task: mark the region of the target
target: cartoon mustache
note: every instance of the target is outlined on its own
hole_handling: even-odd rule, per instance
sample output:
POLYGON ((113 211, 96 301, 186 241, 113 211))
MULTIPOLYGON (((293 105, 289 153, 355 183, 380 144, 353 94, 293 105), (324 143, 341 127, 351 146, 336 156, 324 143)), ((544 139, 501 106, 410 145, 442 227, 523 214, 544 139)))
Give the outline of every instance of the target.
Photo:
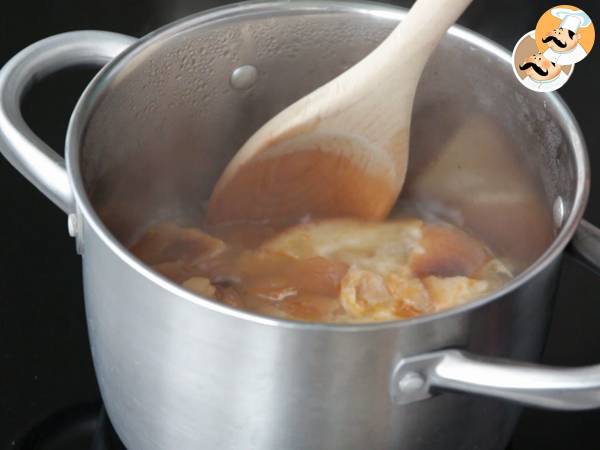
POLYGON ((528 62, 518 67, 522 70, 526 70, 529 68, 533 68, 536 73, 541 76, 546 76, 548 75, 548 71, 543 69, 535 64, 531 62, 528 62))
POLYGON ((551 41, 553 41, 557 46, 561 48, 565 48, 567 45, 567 44, 562 42, 557 38, 555 36, 551 36, 551 35, 542 39, 543 44, 544 43, 547 43, 551 41))

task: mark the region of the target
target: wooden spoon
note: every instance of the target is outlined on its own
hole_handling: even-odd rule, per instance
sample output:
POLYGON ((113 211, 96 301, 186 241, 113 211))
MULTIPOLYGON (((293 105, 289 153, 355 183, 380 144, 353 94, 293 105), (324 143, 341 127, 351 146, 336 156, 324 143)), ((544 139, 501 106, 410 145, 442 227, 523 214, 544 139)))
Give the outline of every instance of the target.
POLYGON ((460 16, 472 0, 417 0, 405 18, 373 52, 341 75, 296 102, 270 120, 249 139, 230 162, 215 186, 208 207, 208 220, 213 223, 243 220, 277 219, 296 220, 306 217, 329 217, 350 216, 372 220, 384 219, 396 201, 404 182, 408 158, 410 120, 415 91, 425 64, 450 25, 460 16))

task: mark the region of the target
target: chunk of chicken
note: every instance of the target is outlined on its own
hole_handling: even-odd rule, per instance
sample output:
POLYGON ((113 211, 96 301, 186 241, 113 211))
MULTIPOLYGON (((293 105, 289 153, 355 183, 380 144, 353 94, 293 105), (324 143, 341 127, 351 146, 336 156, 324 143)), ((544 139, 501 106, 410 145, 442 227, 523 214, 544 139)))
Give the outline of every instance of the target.
POLYGON ((464 304, 477 297, 481 296, 489 291, 490 286, 487 281, 474 279, 462 276, 450 277, 444 278, 433 276, 428 276, 423 279, 423 283, 430 295, 435 311, 441 311, 464 304))
POLYGON ((424 229, 420 243, 423 251, 412 253, 410 260, 410 265, 415 275, 421 277, 432 275, 441 277, 472 276, 491 256, 482 243, 459 229, 446 225, 427 225, 424 229))
POLYGON ((401 318, 407 318, 433 311, 433 307, 427 291, 419 279, 415 278, 404 278, 394 274, 389 274, 385 276, 372 272, 355 268, 351 268, 343 279, 340 299, 344 310, 354 318, 377 320, 389 320, 401 318))
POLYGON ((239 260, 236 273, 238 277, 237 283, 248 293, 272 301, 279 301, 295 296, 300 293, 338 298, 341 280, 348 268, 346 264, 319 257, 315 257, 298 260, 288 256, 264 251, 255 251, 253 252, 245 252, 239 260))
POLYGON ((409 276, 410 272, 407 261, 412 252, 420 249, 423 224, 420 220, 409 219, 378 223, 347 219, 331 219, 295 226, 284 231, 262 245, 263 250, 287 255, 298 259, 320 257, 342 262, 355 267, 380 273, 393 273, 409 276))
POLYGON ((394 220, 387 222, 368 222, 350 219, 331 219, 290 227, 262 243, 264 232, 257 223, 247 237, 239 223, 214 232, 227 240, 228 244, 195 228, 185 228, 173 223, 166 223, 150 228, 142 238, 132 246, 132 252, 160 273, 189 290, 205 298, 215 299, 227 305, 274 317, 321 322, 365 322, 403 319, 444 310, 465 303, 490 292, 510 280, 512 275, 502 262, 494 258, 482 243, 455 227, 441 224, 430 225, 415 219, 394 220))
POLYGON ((216 295, 216 288, 211 284, 209 279, 202 277, 192 277, 182 283, 182 287, 183 287, 205 298, 214 299, 216 295))
POLYGON ((195 228, 186 228, 172 222, 167 222, 150 227, 139 240, 130 247, 131 252, 147 264, 154 265, 171 261, 180 261, 191 262, 203 258, 212 258, 225 250, 226 246, 224 242, 209 235, 195 228))

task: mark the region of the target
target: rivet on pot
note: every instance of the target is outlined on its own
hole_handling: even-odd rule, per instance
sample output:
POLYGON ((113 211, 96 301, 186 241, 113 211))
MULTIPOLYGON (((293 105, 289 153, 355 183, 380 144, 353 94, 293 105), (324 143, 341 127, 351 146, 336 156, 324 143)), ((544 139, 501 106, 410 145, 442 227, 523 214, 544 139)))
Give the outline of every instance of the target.
POLYGON ((557 227, 561 227, 563 223, 565 212, 564 202, 563 201, 561 197, 560 196, 555 199, 553 206, 553 217, 554 223, 557 227))
POLYGON ((230 79, 230 83, 233 88, 241 90, 250 88, 255 84, 258 78, 258 71, 255 66, 249 65, 243 65, 233 70, 230 79))
POLYGON ((421 375, 415 372, 410 372, 405 375, 402 378, 398 383, 398 385, 400 392, 408 394, 417 392, 421 390, 425 385, 425 381, 421 375))
POLYGON ((73 238, 77 236, 78 232, 78 220, 76 214, 72 213, 68 215, 68 229, 69 235, 73 238))

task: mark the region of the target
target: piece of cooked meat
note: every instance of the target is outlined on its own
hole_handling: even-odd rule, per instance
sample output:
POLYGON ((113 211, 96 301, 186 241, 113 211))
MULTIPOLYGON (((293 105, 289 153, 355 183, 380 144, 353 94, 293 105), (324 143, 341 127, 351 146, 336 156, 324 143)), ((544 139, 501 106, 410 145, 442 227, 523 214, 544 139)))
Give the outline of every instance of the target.
POLYGON ((340 300, 344 309, 351 317, 370 320, 389 320, 401 318, 407 318, 434 311, 427 290, 418 278, 404 278, 394 274, 382 275, 369 271, 353 268, 348 271, 342 282, 342 287, 340 295, 340 300))
POLYGON ((287 255, 298 259, 316 257, 321 257, 342 262, 348 265, 367 270, 372 270, 378 273, 393 273, 408 275, 410 270, 407 263, 412 252, 419 251, 423 230, 423 222, 415 219, 394 220, 386 222, 371 222, 349 219, 329 219, 295 226, 285 230, 263 244, 260 249, 287 255))
POLYGON ((416 219, 400 219, 383 222, 371 222, 349 219, 331 219, 293 226, 279 232, 260 244, 262 233, 261 229, 252 229, 250 237, 246 240, 239 223, 224 230, 215 230, 220 237, 230 236, 231 240, 225 242, 194 228, 185 228, 173 223, 166 223, 150 228, 131 250, 160 273, 200 296, 216 300, 228 305, 257 313, 280 318, 320 322, 354 323, 404 319, 440 311, 463 304, 497 289, 512 278, 511 273, 480 241, 454 226, 443 224, 428 224, 416 219))
POLYGON ((213 257, 224 251, 226 247, 224 242, 209 235, 196 228, 186 228, 172 222, 165 222, 148 228, 141 238, 130 247, 130 251, 141 260, 150 265, 179 260, 189 262, 202 258, 213 257))
POLYGON ((450 277, 444 278, 433 276, 428 276, 423 279, 423 283, 429 293, 436 311, 439 311, 464 304, 477 297, 481 296, 489 291, 489 284, 487 281, 474 279, 462 276, 450 277))
POLYGON ((411 255, 410 264, 414 274, 420 278, 431 275, 440 277, 471 276, 492 257, 481 242, 455 227, 447 225, 429 225, 424 227, 420 244, 423 250, 422 252, 416 252, 411 255))
POLYGON ((183 287, 205 298, 214 299, 216 292, 216 288, 211 284, 209 279, 202 277, 192 277, 182 283, 182 287, 183 287))

